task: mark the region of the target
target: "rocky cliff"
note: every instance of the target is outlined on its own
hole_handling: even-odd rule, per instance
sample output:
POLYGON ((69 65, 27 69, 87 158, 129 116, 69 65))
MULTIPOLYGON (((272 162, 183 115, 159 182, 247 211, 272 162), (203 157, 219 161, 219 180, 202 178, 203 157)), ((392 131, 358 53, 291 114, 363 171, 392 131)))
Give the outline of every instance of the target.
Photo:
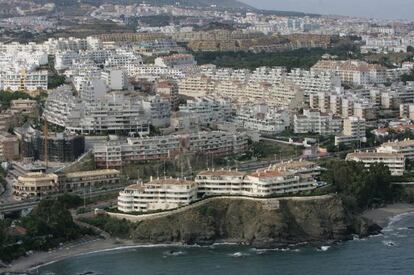
POLYGON ((219 241, 230 241, 264 247, 273 246, 280 246, 305 242, 315 242, 336 241, 348 239, 352 234, 365 235, 378 231, 380 228, 364 219, 350 215, 344 208, 341 200, 333 195, 311 199, 250 200, 244 199, 216 199, 191 207, 185 211, 162 217, 137 222, 130 231, 131 237, 138 242, 164 243, 179 242, 190 244, 208 244, 219 241))

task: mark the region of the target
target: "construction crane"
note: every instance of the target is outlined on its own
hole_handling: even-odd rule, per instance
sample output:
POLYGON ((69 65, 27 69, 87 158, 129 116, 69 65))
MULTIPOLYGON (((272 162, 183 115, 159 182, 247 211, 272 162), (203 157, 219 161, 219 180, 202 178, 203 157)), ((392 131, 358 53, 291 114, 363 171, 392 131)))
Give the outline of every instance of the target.
POLYGON ((46 118, 44 121, 43 133, 44 137, 44 160, 46 171, 48 167, 48 124, 46 118))
POLYGON ((26 86, 25 84, 27 77, 27 71, 24 69, 23 68, 20 72, 20 87, 19 87, 21 91, 24 91, 26 86))

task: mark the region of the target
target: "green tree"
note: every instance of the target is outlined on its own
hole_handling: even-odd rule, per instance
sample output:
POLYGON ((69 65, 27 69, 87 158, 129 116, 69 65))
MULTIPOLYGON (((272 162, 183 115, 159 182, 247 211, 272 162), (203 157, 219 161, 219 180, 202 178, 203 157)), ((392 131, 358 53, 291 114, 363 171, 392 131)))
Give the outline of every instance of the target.
POLYGON ((6 109, 9 108, 12 100, 21 99, 33 99, 26 93, 17 91, 15 92, 4 91, 0 91, 0 106, 2 109, 6 109))
POLYGON ((54 199, 47 199, 41 201, 37 207, 30 213, 30 215, 23 219, 22 222, 24 226, 27 230, 27 234, 32 237, 47 236, 53 236, 53 238, 60 239, 66 241, 74 239, 80 236, 80 228, 75 224, 69 211, 65 206, 65 204, 62 200, 54 199))
POLYGON ((392 177, 388 168, 382 164, 376 164, 372 165, 368 168, 365 167, 363 163, 358 162, 342 161, 337 160, 327 163, 327 171, 323 174, 323 179, 334 186, 335 190, 349 202, 355 203, 359 209, 364 209, 373 205, 378 204, 387 203, 399 198, 400 192, 399 188, 392 185, 392 177))

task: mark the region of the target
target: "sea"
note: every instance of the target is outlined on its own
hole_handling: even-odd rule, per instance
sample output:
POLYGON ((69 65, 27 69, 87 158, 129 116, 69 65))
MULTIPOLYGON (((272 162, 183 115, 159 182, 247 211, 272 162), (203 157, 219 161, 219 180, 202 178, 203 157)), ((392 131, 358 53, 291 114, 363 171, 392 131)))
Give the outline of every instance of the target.
POLYGON ((392 218, 388 226, 378 235, 362 239, 355 237, 353 240, 336 244, 319 246, 311 245, 304 245, 282 249, 257 249, 252 247, 229 244, 219 244, 205 247, 195 246, 139 246, 132 248, 121 248, 108 251, 96 252, 70 258, 37 268, 37 274, 86 275, 102 274, 109 275, 166 274, 224 274, 228 275, 257 274, 324 274, 329 275, 352 274, 385 274, 414 274, 414 213, 408 213, 392 218))

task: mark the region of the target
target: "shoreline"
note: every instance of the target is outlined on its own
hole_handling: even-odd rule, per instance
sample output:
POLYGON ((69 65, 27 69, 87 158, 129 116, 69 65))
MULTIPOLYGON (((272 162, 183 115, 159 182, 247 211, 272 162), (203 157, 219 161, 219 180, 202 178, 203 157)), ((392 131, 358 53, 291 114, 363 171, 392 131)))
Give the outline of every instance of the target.
POLYGON ((387 227, 392 220, 393 217, 404 214, 414 212, 414 204, 402 203, 394 203, 396 204, 391 204, 384 207, 378 208, 376 209, 366 210, 361 216, 370 220, 378 225, 383 228, 383 229, 387 227))
MULTIPOLYGON (((47 265, 70 258, 85 255, 97 253, 134 248, 149 247, 162 247, 185 246, 185 244, 178 243, 164 244, 142 244, 136 243, 130 240, 121 240, 113 238, 105 239, 97 238, 91 241, 72 245, 68 247, 58 248, 50 252, 36 252, 29 256, 20 258, 12 262, 10 266, 4 268, 0 268, 0 273, 13 272, 30 272, 47 265)), ((366 218, 384 228, 392 222, 392 218, 403 214, 414 213, 414 204, 402 203, 388 205, 384 207, 365 211, 361 216, 366 218)), ((217 242, 217 244, 222 244, 221 242, 217 242)))
POLYGON ((65 248, 58 248, 50 252, 48 251, 41 251, 35 252, 31 255, 26 257, 22 257, 12 262, 9 267, 0 268, 0 273, 13 272, 29 272, 41 267, 69 258, 103 251, 116 249, 121 247, 125 249, 129 247, 137 246, 137 244, 131 241, 126 240, 108 239, 98 239, 85 243, 76 244, 65 248))

